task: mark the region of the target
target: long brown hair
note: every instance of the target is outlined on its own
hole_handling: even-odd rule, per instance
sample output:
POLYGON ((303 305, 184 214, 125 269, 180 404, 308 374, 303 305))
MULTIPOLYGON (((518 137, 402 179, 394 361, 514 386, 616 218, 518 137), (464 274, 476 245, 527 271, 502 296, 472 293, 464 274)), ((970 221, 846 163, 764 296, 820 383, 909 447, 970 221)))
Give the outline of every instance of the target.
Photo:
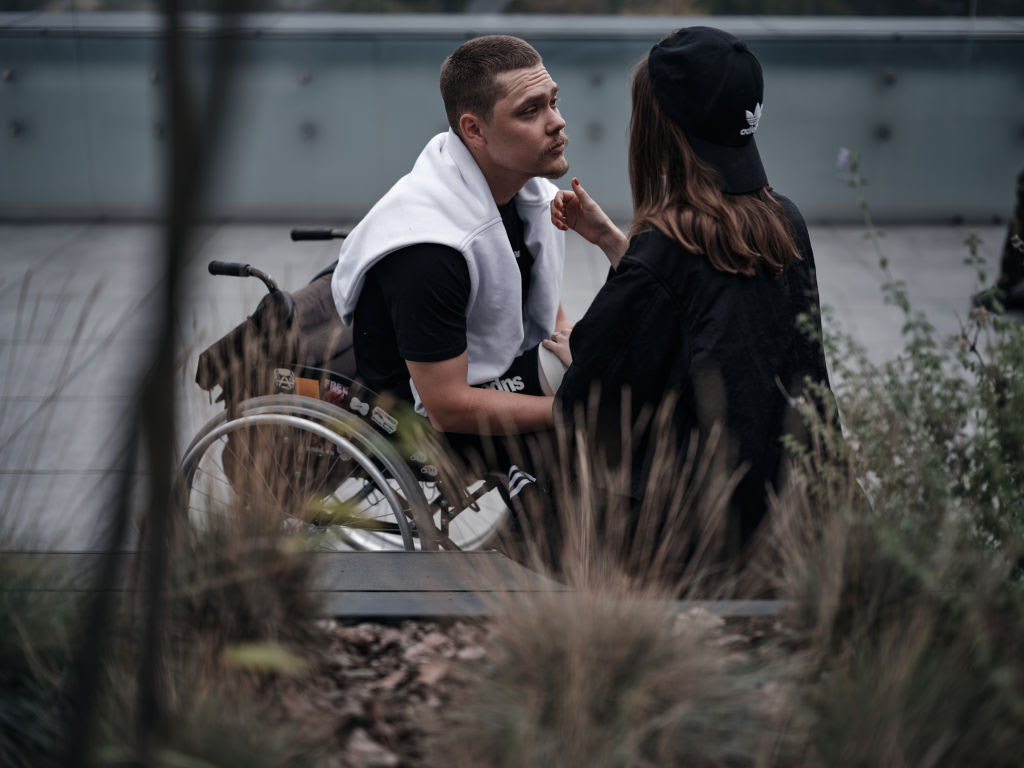
POLYGON ((634 212, 630 235, 654 227, 689 251, 706 257, 716 270, 752 277, 760 269, 772 276, 780 275, 799 254, 787 218, 780 203, 766 187, 751 193, 734 195, 723 192, 719 173, 697 157, 690 145, 683 130, 665 115, 653 95, 646 58, 635 69, 632 92, 633 108, 630 125, 629 170, 634 212))

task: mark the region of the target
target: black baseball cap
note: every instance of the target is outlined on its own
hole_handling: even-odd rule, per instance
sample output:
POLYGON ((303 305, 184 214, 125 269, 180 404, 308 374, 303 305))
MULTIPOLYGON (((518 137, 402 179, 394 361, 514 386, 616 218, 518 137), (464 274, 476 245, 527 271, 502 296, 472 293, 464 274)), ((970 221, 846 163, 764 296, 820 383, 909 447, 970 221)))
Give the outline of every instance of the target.
POLYGON ((677 30, 653 47, 648 58, 648 69, 655 98, 666 115, 682 128, 698 157, 720 172, 725 192, 736 194, 751 192, 767 186, 767 179, 754 138, 763 105, 763 78, 760 64, 745 42, 722 30, 710 27, 696 26, 677 30))

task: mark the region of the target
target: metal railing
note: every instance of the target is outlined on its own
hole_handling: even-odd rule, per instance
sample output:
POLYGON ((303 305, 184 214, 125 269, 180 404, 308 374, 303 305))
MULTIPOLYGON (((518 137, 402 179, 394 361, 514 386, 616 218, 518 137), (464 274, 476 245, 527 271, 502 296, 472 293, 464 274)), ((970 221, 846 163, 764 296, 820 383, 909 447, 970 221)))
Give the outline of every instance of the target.
MULTIPOLYGON (((777 17, 583 17, 482 15, 404 16, 265 14, 238 19, 240 50, 229 96, 228 123, 206 195, 208 215, 341 220, 359 217, 412 163, 429 136, 447 128, 436 82, 441 61, 459 42, 474 35, 500 31, 520 35, 536 45, 561 90, 572 169, 613 215, 628 216, 629 198, 625 161, 630 69, 659 37, 676 27, 698 22, 721 26, 747 39, 763 64, 766 82, 764 118, 756 135, 772 185, 794 199, 811 220, 847 220, 857 216, 850 192, 836 179, 835 158, 842 145, 860 150, 873 208, 883 219, 904 221, 985 220, 1005 214, 1015 175, 1024 161, 1024 19, 888 19, 777 17)), ((161 112, 160 17, 143 13, 0 14, 0 217, 151 216, 161 209, 162 158, 168 120, 161 112)), ((193 67, 202 79, 214 29, 209 17, 192 16, 188 25, 193 67)))

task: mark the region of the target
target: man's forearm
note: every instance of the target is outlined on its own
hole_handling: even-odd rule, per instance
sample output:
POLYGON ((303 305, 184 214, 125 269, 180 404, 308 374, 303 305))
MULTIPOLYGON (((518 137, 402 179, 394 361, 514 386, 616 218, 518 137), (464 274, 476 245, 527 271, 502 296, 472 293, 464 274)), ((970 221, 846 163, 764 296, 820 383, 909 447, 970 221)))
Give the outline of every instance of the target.
POLYGON ((553 428, 553 397, 526 395, 486 389, 468 388, 463 407, 449 409, 441 421, 443 431, 482 434, 516 434, 553 428))
POLYGON ((547 429, 553 427, 552 398, 474 387, 467 385, 468 354, 464 352, 455 358, 436 362, 407 362, 410 375, 425 409, 433 426, 440 431, 473 434, 513 434, 547 429))
POLYGON ((487 389, 466 387, 459 395, 427 410, 433 426, 441 431, 474 434, 515 434, 553 428, 553 397, 520 394, 487 389))

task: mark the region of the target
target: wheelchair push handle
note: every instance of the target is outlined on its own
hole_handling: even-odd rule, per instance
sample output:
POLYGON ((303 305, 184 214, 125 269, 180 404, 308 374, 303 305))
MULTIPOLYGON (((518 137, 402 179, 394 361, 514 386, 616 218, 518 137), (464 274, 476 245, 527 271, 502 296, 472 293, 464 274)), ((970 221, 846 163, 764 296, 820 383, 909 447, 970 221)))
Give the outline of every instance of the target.
POLYGON ((349 234, 349 230, 327 227, 322 227, 318 228, 293 228, 290 233, 291 241, 308 241, 338 239, 344 239, 349 234))
POLYGON ((235 262, 227 262, 216 260, 212 260, 208 266, 208 270, 211 275, 219 275, 245 277, 250 276, 252 267, 248 264, 244 264, 235 262))
POLYGON ((226 262, 214 260, 208 263, 208 271, 213 275, 218 275, 244 277, 250 276, 259 278, 265 285, 270 293, 274 293, 280 290, 275 280, 268 274, 248 264, 244 264, 236 262, 226 262))

